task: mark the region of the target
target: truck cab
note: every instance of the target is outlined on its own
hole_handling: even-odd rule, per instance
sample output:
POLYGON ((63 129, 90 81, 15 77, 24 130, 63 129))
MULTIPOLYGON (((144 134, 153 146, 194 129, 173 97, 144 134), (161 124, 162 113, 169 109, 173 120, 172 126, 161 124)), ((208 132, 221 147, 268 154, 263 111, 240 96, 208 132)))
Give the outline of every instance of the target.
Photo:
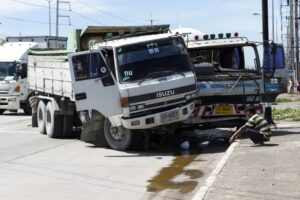
POLYGON ((189 122, 204 124, 215 127, 230 127, 239 126, 244 123, 245 117, 245 107, 254 105, 259 113, 263 113, 263 102, 274 102, 278 94, 285 92, 287 80, 286 79, 284 61, 282 50, 277 46, 277 55, 269 53, 264 56, 264 65, 261 64, 257 47, 258 43, 252 42, 243 37, 238 37, 238 34, 219 34, 203 35, 201 40, 197 39, 201 37, 194 38, 188 42, 188 50, 194 65, 197 77, 198 100, 194 114, 194 117, 189 120, 189 122))

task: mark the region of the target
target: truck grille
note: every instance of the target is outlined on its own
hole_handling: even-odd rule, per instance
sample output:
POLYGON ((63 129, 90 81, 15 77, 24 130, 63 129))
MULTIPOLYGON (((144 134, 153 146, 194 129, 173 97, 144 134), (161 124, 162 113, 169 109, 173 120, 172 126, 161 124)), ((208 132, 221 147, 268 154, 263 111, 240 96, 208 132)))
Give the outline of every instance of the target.
POLYGON ((0 88, 0 95, 4 95, 9 94, 9 90, 2 89, 2 91, 0 88))
POLYGON ((157 113, 166 111, 179 107, 181 107, 190 103, 194 101, 194 100, 191 99, 191 100, 177 104, 168 106, 166 107, 153 109, 141 112, 133 113, 131 113, 129 118, 133 118, 140 117, 148 115, 156 114, 157 113))

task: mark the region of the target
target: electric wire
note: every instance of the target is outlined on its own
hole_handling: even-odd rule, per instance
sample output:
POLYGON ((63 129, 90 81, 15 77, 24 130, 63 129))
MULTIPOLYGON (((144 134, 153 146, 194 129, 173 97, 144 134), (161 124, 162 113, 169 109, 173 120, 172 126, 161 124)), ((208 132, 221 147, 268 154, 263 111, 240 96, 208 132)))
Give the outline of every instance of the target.
MULTIPOLYGON (((19 18, 11 17, 0 15, 0 18, 11 20, 25 22, 40 24, 44 24, 48 25, 49 23, 50 22, 38 21, 34 20, 24 19, 19 18)), ((66 24, 60 24, 59 25, 68 26, 72 26, 74 25, 66 24)), ((52 25, 55 23, 51 23, 52 25)))
MULTIPOLYGON (((69 12, 80 17, 98 24, 105 25, 105 24, 99 21, 95 20, 91 18, 81 14, 75 11, 67 9, 60 8, 59 10, 69 12)), ((49 7, 47 6, 36 4, 31 3, 18 0, 11 0, 11 1, 22 4, 29 6, 37 7, 42 8, 49 9, 49 7)), ((52 10, 56 10, 55 8, 51 8, 52 10)))
POLYGON ((140 23, 132 20, 127 19, 123 17, 118 16, 106 11, 96 7, 86 2, 80 1, 82 0, 76 0, 80 3, 88 7, 98 11, 98 12, 103 13, 107 15, 115 18, 120 20, 132 23, 132 22, 135 23, 140 23))

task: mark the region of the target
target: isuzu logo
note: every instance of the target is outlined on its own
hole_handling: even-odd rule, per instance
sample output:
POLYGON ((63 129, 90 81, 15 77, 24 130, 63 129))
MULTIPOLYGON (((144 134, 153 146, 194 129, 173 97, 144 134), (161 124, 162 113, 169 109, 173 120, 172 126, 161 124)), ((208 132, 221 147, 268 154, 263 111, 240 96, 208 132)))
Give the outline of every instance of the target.
POLYGON ((173 90, 166 90, 168 91, 164 91, 156 93, 157 98, 160 98, 169 96, 173 96, 175 93, 175 91, 173 90))

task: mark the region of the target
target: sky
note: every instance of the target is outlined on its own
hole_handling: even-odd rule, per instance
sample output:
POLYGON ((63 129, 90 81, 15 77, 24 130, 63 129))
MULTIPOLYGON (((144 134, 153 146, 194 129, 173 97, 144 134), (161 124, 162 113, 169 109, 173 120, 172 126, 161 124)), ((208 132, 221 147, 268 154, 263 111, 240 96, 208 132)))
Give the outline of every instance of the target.
MULTIPOLYGON (((171 28, 185 27, 198 29, 207 34, 218 33, 239 32, 240 36, 244 36, 253 41, 262 41, 262 33, 261 16, 250 14, 253 12, 261 13, 261 0, 157 0, 78 0, 69 0, 71 4, 61 3, 59 14, 63 16, 69 16, 71 21, 66 17, 59 18, 59 36, 67 36, 70 31, 77 28, 83 29, 87 26, 98 26, 105 25, 109 26, 124 25, 145 25, 149 24, 152 17, 154 24, 171 24, 171 28)), ((56 9, 56 0, 0 0, 0 38, 4 38, 8 36, 14 36, 45 35, 49 35, 49 20, 48 1, 50 1, 51 8, 52 35, 55 35, 56 9)), ((280 0, 274 0, 275 8, 275 17, 277 20, 277 30, 280 39, 280 0)), ((271 6, 271 0, 269 0, 269 6, 271 6)), ((271 17, 271 8, 269 14, 271 17)))

